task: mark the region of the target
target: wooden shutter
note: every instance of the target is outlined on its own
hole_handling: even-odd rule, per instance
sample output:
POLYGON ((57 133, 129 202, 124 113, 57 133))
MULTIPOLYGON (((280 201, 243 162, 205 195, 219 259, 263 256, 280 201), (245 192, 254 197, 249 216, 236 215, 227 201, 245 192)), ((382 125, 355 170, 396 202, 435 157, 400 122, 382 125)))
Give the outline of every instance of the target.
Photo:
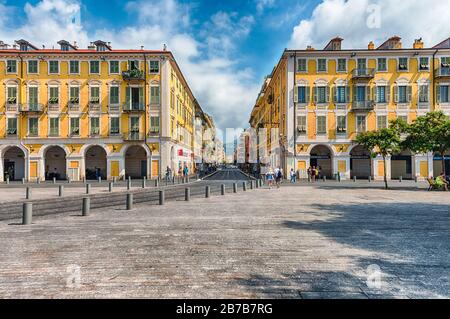
POLYGON ((295 86, 294 89, 294 103, 298 103, 298 94, 299 86, 295 86))
POLYGON ((311 90, 310 86, 306 86, 305 91, 305 98, 306 104, 308 104, 309 106, 310 100, 310 90, 311 90))
POLYGON ((336 85, 332 87, 332 91, 333 101, 335 103, 337 103, 338 99, 337 92, 338 92, 337 87, 336 85))
POLYGON ((366 100, 367 102, 371 100, 370 98, 371 96, 371 88, 370 86, 366 86, 366 100))
POLYGON ((350 101, 350 86, 347 85, 345 88, 346 94, 346 103, 349 103, 350 101))
POLYGON ((316 105, 317 103, 317 97, 318 93, 317 86, 314 86, 313 95, 313 100, 316 105))
POLYGON ((410 103, 412 99, 412 87, 413 86, 409 85, 407 87, 407 102, 409 102, 410 103))
POLYGON ((127 86, 129 87, 126 87, 126 103, 128 106, 131 105, 131 87, 127 86))
POLYGON ((398 87, 396 84, 394 87, 394 102, 397 103, 398 103, 398 87))
POLYGON ((325 86, 325 90, 326 100, 325 98, 326 103, 329 103, 330 99, 330 88, 329 86, 325 86))
POLYGON ((145 88, 141 87, 139 89, 139 104, 141 105, 145 105, 144 96, 144 89, 145 88))
POLYGON ((390 102, 391 91, 391 87, 390 85, 386 85, 385 90, 386 101, 389 105, 391 101, 390 102))
POLYGON ((441 96, 440 85, 437 85, 436 88, 436 100, 438 104, 441 102, 441 96))

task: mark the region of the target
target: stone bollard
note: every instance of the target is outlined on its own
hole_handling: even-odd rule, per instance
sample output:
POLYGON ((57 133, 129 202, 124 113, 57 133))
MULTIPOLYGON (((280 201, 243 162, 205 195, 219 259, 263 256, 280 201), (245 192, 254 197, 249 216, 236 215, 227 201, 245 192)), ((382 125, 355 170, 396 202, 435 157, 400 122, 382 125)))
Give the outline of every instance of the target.
POLYGON ((402 176, 399 176, 399 181, 401 184, 402 180, 402 176))
POLYGON ((23 206, 23 213, 22 224, 25 225, 30 225, 32 222, 32 203, 24 203, 23 206))
POLYGON ((255 185, 257 190, 259 187, 259 179, 257 179, 255 185))
POLYGON ((165 201, 165 192, 164 190, 160 190, 159 193, 159 205, 164 205, 165 201))
POLYGON ((233 193, 237 193, 238 188, 237 185, 238 187, 237 183, 233 183, 233 193))
POLYGON ((56 184, 56 177, 53 177, 53 184, 56 184))
POLYGON ((326 176, 323 176, 322 178, 323 182, 326 182, 326 176))
POLYGON ((226 188, 225 184, 222 184, 221 187, 221 194, 222 196, 225 195, 225 186, 226 188))
POLYGON ((372 177, 370 176, 368 176, 368 182, 370 183, 372 181, 372 177))
POLYGON ((210 187, 208 184, 205 189, 205 198, 209 198, 210 196, 210 187))
POLYGON ((9 177, 7 177, 6 180, 6 181, 7 186, 10 182, 9 177))
POLYGON ((416 184, 417 182, 418 184, 418 177, 416 175, 414 179, 416 184))
POLYGON ((243 184, 243 191, 246 191, 247 190, 247 186, 246 182, 243 182, 242 186, 243 184))
POLYGON ((117 183, 116 182, 117 179, 115 175, 113 178, 113 183, 117 183))
POLYGON ((133 208, 133 195, 132 193, 128 193, 126 197, 126 210, 132 210, 133 208))
POLYGON ((131 188, 131 179, 128 179, 127 182, 127 190, 130 190, 131 188))
POLYGON ((90 198, 88 197, 84 197, 82 200, 82 216, 88 216, 90 212, 90 198))
POLYGON ((353 182, 356 182, 357 180, 356 176, 353 177, 353 182))
POLYGON ((25 178, 22 178, 22 184, 25 184, 25 178))
POLYGON ((190 201, 190 188, 188 187, 189 188, 185 188, 185 201, 190 201))
POLYGON ((36 180, 37 184, 41 184, 39 183, 41 182, 39 177, 38 176, 36 180))
POLYGON ((32 197, 32 191, 31 187, 26 187, 26 199, 31 199, 32 197))
POLYGON ((98 178, 98 183, 101 183, 102 181, 102 179, 100 175, 98 178))
POLYGON ((87 177, 83 176, 82 181, 85 185, 86 183, 86 178, 87 177))
POLYGON ((70 185, 71 181, 70 177, 69 176, 67 179, 67 183, 69 183, 70 185))
POLYGON ((59 189, 58 194, 59 197, 63 197, 64 190, 64 186, 63 185, 59 185, 59 189))
POLYGON ((155 187, 159 187, 159 181, 157 178, 155 181, 155 187))
POLYGON ((143 177, 142 182, 142 188, 146 188, 146 177, 143 177))
POLYGON ((90 184, 86 184, 86 194, 90 194, 91 186, 90 184))
POLYGON ((108 191, 111 192, 113 191, 113 182, 109 182, 108 191))
POLYGON ((253 190, 254 188, 254 181, 250 181, 250 189, 253 190))

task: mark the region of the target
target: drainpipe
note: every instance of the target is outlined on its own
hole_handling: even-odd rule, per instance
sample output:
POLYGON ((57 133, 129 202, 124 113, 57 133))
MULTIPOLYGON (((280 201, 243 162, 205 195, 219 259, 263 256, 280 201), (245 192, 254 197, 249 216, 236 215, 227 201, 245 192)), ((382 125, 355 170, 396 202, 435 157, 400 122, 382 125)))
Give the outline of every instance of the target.
MULTIPOLYGON (((293 85, 293 89, 294 91, 292 97, 293 101, 294 113, 293 124, 294 122, 293 130, 294 128, 294 165, 293 170, 294 168, 294 173, 297 174, 297 164, 296 166, 297 160, 296 158, 297 154, 296 150, 297 148, 297 128, 296 126, 297 106, 295 102, 296 79, 297 58, 297 52, 295 52, 294 57, 294 68, 293 85)), ((285 174, 286 174, 287 177, 287 171, 285 174)))
POLYGON ((432 57, 432 73, 431 82, 433 90, 432 99, 432 104, 431 104, 435 109, 436 97, 436 92, 437 88, 435 86, 435 59, 437 52, 438 54, 439 49, 436 49, 432 57))

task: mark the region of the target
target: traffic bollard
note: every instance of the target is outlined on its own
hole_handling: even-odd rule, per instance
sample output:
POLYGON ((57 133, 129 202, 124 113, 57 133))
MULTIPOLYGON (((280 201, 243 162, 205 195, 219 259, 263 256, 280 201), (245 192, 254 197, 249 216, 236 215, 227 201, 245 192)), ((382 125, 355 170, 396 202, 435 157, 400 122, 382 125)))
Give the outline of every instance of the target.
POLYGON ((88 216, 90 212, 90 198, 88 197, 84 197, 82 200, 82 216, 88 216))
POLYGON ((26 187, 26 199, 31 199, 32 197, 32 191, 31 187, 26 187))
POLYGON ((402 180, 402 176, 399 176, 399 181, 401 184, 402 180))
POLYGON ((133 207, 133 195, 132 193, 128 193, 126 197, 126 210, 131 210, 133 207))
POLYGON ((247 187, 246 182, 243 182, 242 186, 243 184, 243 191, 246 191, 247 189, 247 187))
POLYGON ((53 184, 56 184, 56 177, 53 177, 53 184))
POLYGON ((233 183, 233 193, 237 193, 238 188, 237 183, 233 183))
POLYGON ((165 192, 164 190, 160 190, 159 193, 159 205, 164 205, 165 201, 165 192))
POLYGON ((209 198, 210 196, 210 186, 208 186, 210 185, 206 186, 205 191, 205 198, 209 198))
POLYGON ((86 184, 86 194, 90 194, 91 186, 90 184, 86 184))
POLYGON ((130 190, 131 188, 131 179, 128 179, 127 182, 127 190, 130 190))
POLYGON ((59 189, 58 194, 59 197, 63 197, 64 187, 63 185, 59 185, 59 189))
POLYGON ((142 182, 142 188, 146 188, 146 179, 147 178, 143 177, 142 182))
POLYGON ((356 182, 357 179, 355 175, 353 178, 353 182, 356 182))
POLYGON ((371 176, 368 176, 368 178, 369 184, 372 180, 371 176))
POLYGON ((25 225, 30 225, 32 222, 32 203, 24 203, 23 206, 23 213, 22 224, 25 225))
POLYGON ((9 177, 7 177, 6 180, 6 181, 7 186, 10 182, 9 177))
POLYGON ((190 188, 185 188, 185 201, 190 201, 190 188))
POLYGON ((250 181, 250 189, 253 190, 254 188, 254 182, 252 181, 250 181))
POLYGON ((22 178, 22 184, 25 184, 25 178, 22 178))
POLYGON ((41 184, 39 183, 41 182, 39 177, 38 176, 36 180, 37 184, 41 184))
POLYGON ((155 181, 155 187, 159 187, 159 181, 157 178, 155 181))
POLYGON ((323 182, 326 182, 326 176, 323 176, 322 178, 323 182))
POLYGON ((98 178, 98 183, 101 183, 102 181, 102 179, 100 175, 98 178))
POLYGON ((113 182, 109 182, 109 184, 108 191, 111 192, 113 191, 113 182))
POLYGON ((221 187, 221 194, 222 196, 225 195, 225 184, 222 184, 221 187))

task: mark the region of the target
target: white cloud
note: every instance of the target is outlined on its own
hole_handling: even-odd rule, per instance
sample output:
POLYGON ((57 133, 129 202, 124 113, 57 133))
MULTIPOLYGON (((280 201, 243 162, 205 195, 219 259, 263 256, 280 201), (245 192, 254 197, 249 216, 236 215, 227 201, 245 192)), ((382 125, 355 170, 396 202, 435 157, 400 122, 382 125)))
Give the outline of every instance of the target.
POLYGON ((261 14, 266 8, 270 8, 274 6, 275 4, 275 0, 256 0, 256 8, 258 13, 261 14))
POLYGON ((345 39, 344 46, 348 48, 365 48, 370 41, 374 41, 378 45, 385 41, 388 37, 395 35, 402 37, 404 47, 411 47, 415 38, 423 37, 425 45, 431 47, 450 35, 450 25, 445 13, 450 12, 450 1, 434 0, 378 0, 374 1, 366 0, 324 0, 314 10, 311 17, 300 21, 293 31, 290 42, 289 47, 303 49, 309 44, 321 50, 332 37, 339 35, 345 39), (378 7, 380 13, 379 18, 380 23, 379 27, 370 27, 377 17, 376 12, 378 7))
MULTIPOLYGON (((247 121, 257 93, 259 84, 255 85, 253 72, 249 69, 240 70, 237 62, 230 53, 236 48, 236 43, 248 35, 254 22, 252 15, 241 17, 236 13, 218 12, 204 25, 210 28, 203 33, 194 35, 190 30, 191 22, 190 11, 191 7, 173 0, 160 0, 149 2, 141 0, 129 2, 125 6, 127 12, 132 15, 136 15, 136 22, 128 26, 117 28, 103 28, 88 30, 84 29, 80 19, 81 2, 74 0, 43 0, 34 5, 25 4, 25 22, 16 29, 0 28, 0 40, 10 43, 22 37, 39 46, 44 43, 49 48, 61 39, 78 42, 81 47, 86 47, 90 41, 100 39, 111 42, 114 48, 136 49, 143 45, 147 49, 161 49, 164 43, 172 51, 192 90, 203 109, 212 115, 217 126, 222 127, 248 126, 247 121), (218 50, 221 46, 226 49, 218 50)), ((3 13, 14 8, 0 5, 0 26, 7 25, 3 13)))

